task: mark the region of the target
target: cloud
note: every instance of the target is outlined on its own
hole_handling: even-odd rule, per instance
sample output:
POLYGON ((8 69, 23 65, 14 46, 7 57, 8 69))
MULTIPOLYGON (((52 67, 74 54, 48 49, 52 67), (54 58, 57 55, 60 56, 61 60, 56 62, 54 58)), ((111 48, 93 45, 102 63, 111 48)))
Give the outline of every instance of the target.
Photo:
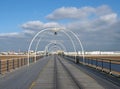
POLYGON ((55 22, 48 22, 50 23, 45 23, 44 26, 44 28, 51 27, 60 27, 60 24, 55 22))
POLYGON ((40 21, 29 21, 21 25, 22 28, 28 30, 37 30, 43 28, 44 23, 40 21))
POLYGON ((65 7, 59 8, 55 10, 50 14, 45 17, 50 20, 55 20, 70 19, 83 19, 96 17, 107 14, 111 13, 113 11, 108 7, 110 6, 104 5, 98 7, 97 8, 88 6, 80 8, 72 7, 65 7))
POLYGON ((16 32, 12 32, 14 33, 0 33, 0 37, 18 37, 20 33, 16 32))
POLYGON ((115 13, 110 13, 112 14, 108 14, 100 17, 101 20, 106 21, 111 23, 112 21, 112 23, 116 21, 117 19, 117 14, 115 13))
POLYGON ((36 33, 41 30, 45 28, 54 27, 61 27, 59 23, 55 22, 50 22, 46 23, 36 20, 38 21, 29 21, 22 24, 20 25, 22 26, 20 26, 22 30, 20 31, 22 32, 18 32, 6 33, 0 33, 0 39, 11 37, 9 38, 24 38, 29 37, 35 35, 35 33, 36 33))
POLYGON ((99 16, 108 14, 113 12, 111 8, 107 5, 103 5, 99 6, 93 9, 95 9, 95 14, 99 16))
MULTIPOLYGON (((39 20, 33 21, 28 21, 22 24, 21 25, 21 32, 7 33, 2 33, 0 34, 0 38, 7 38, 11 39, 11 44, 17 43, 16 44, 20 45, 20 43, 24 43, 24 45, 29 44, 30 40, 35 34, 36 33, 44 28, 55 27, 65 28, 74 32, 79 36, 82 41, 85 50, 120 50, 120 47, 118 46, 120 43, 120 21, 118 16, 117 13, 113 12, 111 8, 110 7, 106 5, 103 5, 98 7, 94 7, 88 6, 79 8, 75 7, 62 7, 55 10, 53 12, 46 16, 46 18, 51 22, 46 22, 46 23, 39 20), (64 22, 63 21, 67 19, 69 20, 64 22), (21 39, 17 39, 18 36, 18 38, 22 38, 21 39), (16 39, 12 39, 15 38, 17 38, 16 39)), ((49 33, 45 32, 48 34, 48 37, 44 37, 47 42, 49 42, 49 39, 52 39, 52 36, 49 36, 54 33, 47 32, 49 33)), ((64 34, 60 34, 62 35, 59 35, 59 41, 61 37, 66 43, 66 39, 64 39, 64 34)), ((68 41, 66 45, 71 44, 68 41)), ((7 40, 6 42, 8 42, 7 40)), ((25 47, 27 47, 26 45, 25 47)), ((3 43, 3 40, 2 41, 3 43)))
MULTIPOLYGON (((46 17, 51 20, 55 20, 66 19, 73 19, 82 18, 87 16, 87 12, 86 14, 87 10, 88 12, 87 7, 80 9, 79 9, 75 7, 63 7, 58 9, 57 9, 52 13, 47 16, 46 17)), ((89 8, 90 11, 95 11, 91 8, 89 8)))
POLYGON ((92 19, 82 20, 77 20, 73 22, 67 23, 66 26, 67 28, 72 30, 72 29, 76 30, 87 31, 97 31, 101 30, 102 31, 106 29, 108 30, 107 27, 108 29, 111 25, 116 24, 117 21, 119 21, 116 13, 111 13, 101 16, 97 17, 99 18, 95 18, 91 20, 92 19))
POLYGON ((24 34, 34 34, 34 31, 30 30, 24 30, 24 32, 23 30, 24 34))
POLYGON ((44 23, 40 21, 29 21, 21 25, 21 28, 28 31, 29 30, 33 31, 37 31, 43 29, 43 28, 56 27, 60 27, 60 24, 56 22, 52 22, 44 23))

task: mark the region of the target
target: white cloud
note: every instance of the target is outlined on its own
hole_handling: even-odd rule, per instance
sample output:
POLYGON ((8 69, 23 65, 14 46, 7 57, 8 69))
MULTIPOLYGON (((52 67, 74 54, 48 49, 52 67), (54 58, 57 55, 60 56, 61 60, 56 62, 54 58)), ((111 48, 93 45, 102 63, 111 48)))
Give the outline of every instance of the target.
POLYGON ((106 21, 111 23, 116 21, 117 19, 117 14, 113 13, 109 14, 108 14, 100 17, 101 20, 106 21))
POLYGON ((101 6, 100 6, 96 8, 94 8, 95 10, 95 14, 99 16, 108 14, 113 12, 111 8, 107 5, 103 5, 101 6))
MULTIPOLYGON (((88 47, 86 48, 93 48, 94 50, 94 47, 104 49, 105 47, 109 47, 108 48, 118 44, 120 44, 120 41, 116 42, 116 40, 120 40, 120 21, 117 15, 117 13, 114 13, 110 7, 106 5, 101 5, 103 6, 95 7, 97 8, 88 6, 79 8, 73 7, 62 7, 57 9, 48 15, 47 14, 47 18, 51 20, 56 20, 53 22, 48 22, 46 23, 38 20, 34 21, 29 21, 22 24, 21 23, 21 28, 24 29, 20 32, 10 33, 2 33, 1 32, 0 37, 6 37, 10 39, 13 39, 13 37, 25 37, 30 40, 31 36, 32 38, 34 34, 44 28, 51 27, 64 27, 68 29, 72 30, 78 34, 83 41, 85 46, 86 44, 88 47), (69 20, 65 22, 63 21, 65 23, 54 22, 60 20, 65 20, 67 19, 69 20), (75 20, 70 20, 73 19, 75 20)), ((49 40, 50 37, 49 37, 45 40, 49 40)), ((17 40, 16 45, 18 41, 19 43, 19 40, 17 40)), ((48 32, 50 36, 51 33, 48 32)), ((22 43, 22 39, 20 42, 22 43)), ((114 46, 117 48, 120 48, 118 47, 114 46)), ((63 36, 62 36, 63 38, 65 37, 63 36)), ((64 35, 63 33, 62 35, 64 35)), ((67 44, 69 44, 68 42, 67 44)), ((114 47, 113 49, 115 49, 114 47)))
POLYGON ((105 15, 113 12, 112 11, 107 5, 103 5, 99 7, 94 8, 96 7, 92 7, 88 6, 79 8, 73 7, 65 7, 59 8, 54 11, 50 14, 46 16, 48 19, 53 20, 70 19, 83 19, 97 17, 103 15, 105 15))
POLYGON ((44 23, 40 21, 29 21, 21 25, 22 29, 26 30, 30 30, 35 31, 40 30, 44 28, 53 27, 59 27, 61 25, 57 24, 59 23, 53 22, 44 23))
POLYGON ((14 32, 12 33, 0 33, 0 37, 15 37, 19 36, 19 33, 18 32, 14 32))
POLYGON ((34 34, 34 31, 30 30, 24 30, 23 33, 26 34, 34 34))
POLYGON ((40 21, 29 21, 25 23, 20 26, 24 29, 31 30, 37 30, 43 28, 44 23, 43 23, 40 21))
POLYGON ((60 27, 60 24, 55 22, 48 22, 50 23, 45 23, 44 26, 44 28, 51 27, 60 27))
POLYGON ((67 19, 71 18, 72 19, 76 19, 86 17, 88 12, 91 11, 92 12, 95 10, 92 8, 85 7, 81 9, 74 7, 61 7, 63 8, 56 9, 53 13, 48 15, 47 18, 51 20, 55 20, 64 19, 68 18, 67 19))
POLYGON ((13 39, 13 37, 18 38, 23 38, 27 36, 29 36, 29 37, 33 35, 37 32, 44 28, 55 27, 61 27, 59 23, 54 22, 50 22, 46 23, 36 20, 38 21, 29 21, 21 25, 21 28, 24 29, 20 32, 4 33, 0 33, 0 37, 3 39, 4 38, 12 37, 13 39))
POLYGON ((79 20, 69 23, 67 23, 66 27, 67 25, 67 29, 68 28, 72 30, 72 29, 76 30, 85 31, 97 31, 101 30, 102 31, 106 29, 109 30, 106 28, 109 28, 112 24, 116 24, 117 21, 119 21, 117 17, 117 14, 116 13, 113 13, 105 15, 98 17, 100 18, 95 18, 91 20, 92 19, 82 20, 83 21, 79 20))
POLYGON ((43 28, 50 27, 67 27, 69 29, 89 31, 94 31, 106 29, 108 27, 112 24, 114 24, 117 20, 117 14, 112 11, 110 7, 106 5, 101 5, 103 6, 95 7, 97 8, 88 6, 79 8, 73 7, 62 7, 57 9, 47 16, 48 19, 56 20, 67 19, 77 19, 70 22, 68 21, 67 23, 63 24, 62 24, 55 22, 50 22, 46 23, 39 21, 29 21, 23 24, 21 27, 24 29, 35 31, 39 30, 43 28))
MULTIPOLYGON (((118 41, 117 43, 116 40, 117 37, 117 40, 120 39, 120 36, 118 35, 118 31, 120 27, 120 25, 115 25, 119 23, 119 18, 117 17, 117 13, 114 13, 108 6, 104 5, 96 8, 90 7, 75 8, 77 7, 64 7, 57 9, 47 16, 48 19, 54 20, 69 19, 74 19, 72 22, 71 20, 62 24, 55 22, 50 22, 46 23, 40 22, 43 23, 43 24, 39 26, 40 28, 51 27, 64 27, 68 29, 72 30, 78 34, 83 41, 85 43, 82 43, 86 46, 90 46, 85 48, 85 49, 90 47, 90 48, 98 50, 97 48, 104 49, 102 50, 106 49, 107 51, 107 46, 109 50, 109 46, 111 50, 116 48, 111 48, 111 46, 113 46, 119 44, 120 44, 118 41), (116 42, 116 43, 113 44, 113 42, 116 42)), ((37 25, 33 24, 35 25, 31 25, 33 29, 37 28, 35 26, 37 25)), ((28 22, 29 23, 28 21, 26 24, 26 26, 28 22)), ((119 47, 115 47, 117 48, 119 47)))

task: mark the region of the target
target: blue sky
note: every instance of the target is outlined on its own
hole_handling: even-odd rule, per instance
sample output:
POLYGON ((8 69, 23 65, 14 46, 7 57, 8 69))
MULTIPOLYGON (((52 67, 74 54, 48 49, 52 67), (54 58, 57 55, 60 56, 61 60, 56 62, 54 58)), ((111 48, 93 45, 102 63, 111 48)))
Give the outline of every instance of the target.
POLYGON ((3 51, 23 49, 27 49, 28 45, 27 41, 36 33, 33 33, 39 31, 38 29, 51 25, 63 26, 71 30, 75 29, 74 32, 76 32, 83 42, 84 45, 86 50, 108 50, 119 51, 120 49, 119 44, 120 46, 120 29, 119 25, 120 21, 120 0, 0 0, 0 41, 2 42, 0 45, 0 50, 3 51), (13 44, 14 43, 18 46, 14 47, 13 48, 13 44), (19 42, 19 40, 22 44, 21 46, 19 42), (95 44, 97 46, 92 46, 95 44), (37 29, 36 31, 34 30, 37 29), (89 40, 92 39, 91 41, 89 40))
POLYGON ((6 0, 8 1, 4 0, 0 0, 0 30, 1 33, 13 32, 15 31, 19 32, 20 30, 19 25, 30 20, 40 20, 44 22, 49 21, 47 20, 46 20, 45 16, 52 12, 54 10, 61 7, 79 7, 77 8, 84 6, 91 6, 96 7, 102 5, 106 5, 110 6, 113 10, 114 12, 118 13, 118 15, 120 14, 119 5, 120 1, 119 0, 115 1, 117 0, 112 1, 114 0, 6 0))

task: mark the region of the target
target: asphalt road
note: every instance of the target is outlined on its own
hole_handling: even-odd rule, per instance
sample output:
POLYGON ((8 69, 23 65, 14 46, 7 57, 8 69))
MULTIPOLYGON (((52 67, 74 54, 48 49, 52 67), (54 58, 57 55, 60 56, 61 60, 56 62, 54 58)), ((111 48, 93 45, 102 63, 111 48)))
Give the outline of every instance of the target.
POLYGON ((43 58, 41 59, 35 63, 30 64, 28 68, 28 66, 24 66, 20 68, 8 73, 4 75, 0 75, 0 89, 29 89, 29 88, 31 84, 38 76, 41 70, 45 65, 46 63, 47 65, 48 59, 49 58, 43 58))

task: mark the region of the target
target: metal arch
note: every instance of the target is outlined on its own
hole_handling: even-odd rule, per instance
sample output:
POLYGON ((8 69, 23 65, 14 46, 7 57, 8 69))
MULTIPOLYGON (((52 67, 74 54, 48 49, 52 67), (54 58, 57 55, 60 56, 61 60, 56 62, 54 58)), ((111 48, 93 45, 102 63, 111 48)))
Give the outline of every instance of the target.
MULTIPOLYGON (((37 43, 36 45, 35 52, 35 63, 36 61, 36 54, 39 44, 41 40, 41 38, 40 38, 37 43)), ((56 41, 56 44, 60 44, 63 48, 63 50, 64 48, 67 53, 66 47, 61 43, 59 42, 57 43, 56 41)), ((48 44, 47 45, 45 48, 50 45, 54 43, 55 42, 51 42, 48 44)))
POLYGON ((40 38, 37 43, 36 45, 35 52, 35 63, 36 61, 36 54, 39 44, 41 40, 41 38, 40 38))
MULTIPOLYGON (((63 32, 66 36, 67 34, 67 36, 71 41, 75 52, 76 52, 76 48, 74 43, 72 39, 69 34, 68 35, 65 31, 63 32)), ((39 39, 39 40, 36 47, 35 54, 38 48, 39 42, 40 44, 41 39, 39 39)))
POLYGON ((84 57, 84 49, 81 41, 78 37, 74 32, 70 30, 65 30, 68 31, 73 34, 78 41, 80 46, 81 46, 82 51, 83 63, 84 65, 85 60, 84 59, 85 55, 84 57))
POLYGON ((29 45, 28 50, 28 58, 27 63, 28 61, 28 67, 29 65, 29 53, 33 42, 38 35, 43 32, 48 30, 49 29, 44 29, 42 30, 35 35, 32 39, 29 45))
POLYGON ((65 46, 61 43, 60 42, 58 43, 51 42, 45 46, 45 49, 48 49, 48 45, 49 46, 52 44, 57 44, 61 45, 64 50, 65 48, 65 51, 67 51, 65 46))
POLYGON ((50 50, 54 48, 56 48, 63 49, 58 46, 52 46, 48 49, 50 50))
MULTIPOLYGON (((72 39, 69 34, 68 34, 64 31, 63 33, 71 40, 73 47, 73 48, 76 53, 76 48, 74 43, 72 39)), ((36 61, 36 54, 38 47, 39 44, 41 40, 41 37, 37 43, 35 50, 35 63, 36 61)), ((76 54, 75 57, 76 59, 76 54)), ((66 48, 65 47, 65 49, 66 49, 66 48)))
MULTIPOLYGON (((54 28, 53 27, 49 27, 49 28, 46 28, 43 29, 36 34, 32 39, 29 46, 28 51, 28 67, 29 65, 29 53, 33 42, 39 34, 43 32, 51 30, 49 29, 50 28, 54 28)), ((69 35, 69 38, 71 41, 73 45, 75 51, 76 51, 74 43, 72 40, 72 37, 71 40, 69 35)), ((68 35, 67 34, 67 36, 68 36, 68 35)))
MULTIPOLYGON (((74 51, 77 53, 75 45, 72 39, 68 33, 67 34, 64 30, 60 30, 67 35, 71 41, 73 45, 74 51)), ((75 55, 75 59, 76 61, 76 56, 78 55, 75 55)))

